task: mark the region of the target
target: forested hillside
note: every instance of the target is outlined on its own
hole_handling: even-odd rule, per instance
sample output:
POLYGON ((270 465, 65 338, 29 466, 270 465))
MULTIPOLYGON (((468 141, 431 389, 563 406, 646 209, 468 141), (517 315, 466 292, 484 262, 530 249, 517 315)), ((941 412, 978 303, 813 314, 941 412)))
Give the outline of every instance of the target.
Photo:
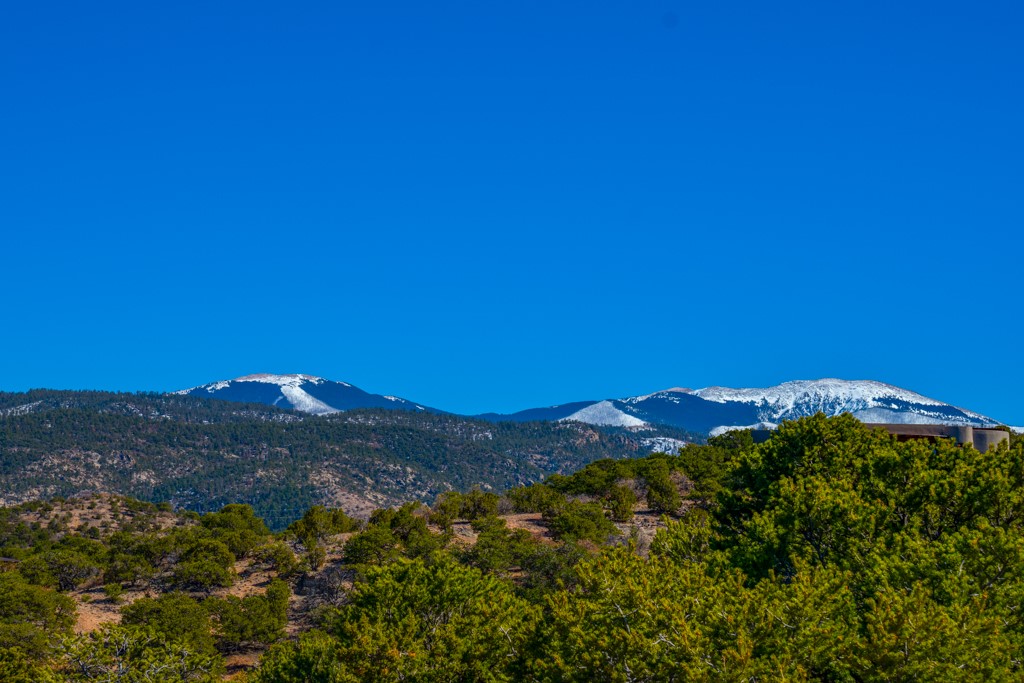
POLYGON ((0 503, 10 504, 33 499, 97 492, 117 493, 151 501, 170 501, 174 506, 207 512, 235 502, 248 503, 276 529, 282 528, 315 504, 331 505, 365 517, 373 508, 416 500, 428 502, 444 491, 480 488, 499 490, 540 480, 552 473, 572 471, 595 459, 632 457, 652 451, 653 438, 696 439, 700 437, 669 429, 636 432, 572 423, 493 423, 454 416, 383 410, 363 410, 316 417, 256 404, 242 404, 178 395, 37 391, 19 394, 0 394, 0 503))
POLYGON ((313 507, 281 534, 272 534, 248 506, 232 505, 204 516, 111 496, 29 503, 0 512, 0 677, 12 683, 111 681, 313 683, 425 681, 1018 681, 1024 659, 1024 442, 1019 438, 984 454, 948 441, 898 441, 847 416, 785 422, 771 441, 755 446, 746 433, 734 433, 672 455, 594 462, 576 473, 498 494, 478 491, 443 494, 428 508, 416 503, 375 511, 365 524, 336 510, 313 507))

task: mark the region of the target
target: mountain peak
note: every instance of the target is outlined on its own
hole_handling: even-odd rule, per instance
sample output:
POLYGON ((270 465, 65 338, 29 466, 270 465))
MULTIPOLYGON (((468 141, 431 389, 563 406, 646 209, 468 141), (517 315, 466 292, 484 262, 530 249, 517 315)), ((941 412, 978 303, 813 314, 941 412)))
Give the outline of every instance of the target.
POLYGON ((530 410, 506 416, 487 415, 487 419, 520 421, 531 419, 572 420, 607 426, 638 427, 642 425, 666 425, 700 433, 720 433, 726 429, 774 426, 780 422, 821 413, 831 416, 849 412, 865 423, 946 424, 984 426, 996 423, 989 418, 886 383, 872 380, 848 380, 824 378, 813 380, 796 380, 765 388, 733 388, 714 386, 693 390, 676 387, 641 396, 556 406, 542 410, 530 410))
MULTIPOLYGON (((565 420, 632 429, 663 425, 700 433, 715 433, 723 429, 769 425, 822 412, 829 416, 849 412, 865 423, 956 424, 982 426, 996 423, 989 418, 895 386, 874 380, 823 379, 795 380, 764 388, 734 388, 713 386, 695 390, 674 387, 645 395, 618 399, 584 401, 523 411, 510 415, 485 414, 477 417, 496 421, 565 420)), ((370 394, 352 385, 306 374, 258 373, 196 387, 178 393, 242 402, 261 403, 318 415, 362 408, 379 408, 443 413, 393 395, 370 394)))
POLYGON ((256 373, 229 380, 223 380, 174 393, 200 396, 238 402, 261 403, 283 408, 289 408, 313 415, 322 415, 360 408, 384 408, 422 411, 428 408, 395 396, 382 396, 368 393, 348 383, 329 380, 318 376, 296 373, 290 374, 256 373))
MULTIPOLYGON (((230 381, 239 382, 259 382, 271 384, 276 384, 280 386, 296 386, 303 383, 309 382, 315 384, 319 384, 329 381, 321 377, 303 374, 285 374, 257 373, 236 378, 230 381)), ((340 381, 339 384, 350 386, 340 381)))

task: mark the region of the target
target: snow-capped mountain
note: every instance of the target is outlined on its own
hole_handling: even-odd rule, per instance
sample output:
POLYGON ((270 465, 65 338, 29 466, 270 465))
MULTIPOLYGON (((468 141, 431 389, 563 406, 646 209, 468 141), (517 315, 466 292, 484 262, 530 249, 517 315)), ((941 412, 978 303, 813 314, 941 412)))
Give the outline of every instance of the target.
POLYGON ((739 427, 770 428, 785 420, 808 416, 821 412, 831 416, 849 412, 864 422, 875 423, 993 425, 998 423, 985 416, 944 403, 904 389, 875 381, 852 381, 835 379, 791 381, 773 387, 737 389, 722 387, 709 387, 697 390, 674 388, 642 396, 567 404, 543 409, 535 409, 504 416, 487 415, 488 419, 523 421, 534 419, 582 421, 590 424, 642 428, 646 425, 669 425, 690 431, 713 434, 739 427))
MULTIPOLYGON (((892 385, 866 380, 821 379, 810 381, 793 381, 766 388, 742 388, 710 387, 694 390, 678 387, 636 397, 575 402, 504 415, 491 413, 475 417, 492 421, 576 421, 601 426, 621 427, 638 430, 664 425, 696 433, 717 434, 732 428, 772 428, 780 422, 823 412, 829 416, 849 412, 862 421, 872 423, 994 425, 999 423, 983 415, 956 407, 892 385)), ((204 385, 175 393, 232 401, 263 403, 317 415, 362 408, 379 408, 416 411, 443 412, 394 396, 371 394, 349 384, 303 374, 258 374, 204 385)))
POLYGON ((361 408, 380 408, 422 411, 431 409, 399 397, 371 394, 345 382, 338 382, 303 374, 254 374, 230 380, 220 381, 173 393, 239 402, 262 403, 316 415, 320 415, 361 408))

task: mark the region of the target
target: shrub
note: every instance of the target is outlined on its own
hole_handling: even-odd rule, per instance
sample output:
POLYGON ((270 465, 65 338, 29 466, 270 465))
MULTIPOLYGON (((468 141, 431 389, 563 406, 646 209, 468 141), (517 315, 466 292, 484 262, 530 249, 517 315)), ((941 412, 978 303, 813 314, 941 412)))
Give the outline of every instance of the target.
POLYGON ((290 591, 285 582, 276 579, 271 581, 264 595, 254 595, 243 598, 233 596, 207 599, 207 607, 216 622, 216 633, 218 645, 222 650, 232 650, 247 645, 272 643, 282 637, 287 620, 287 608, 290 591))
POLYGON ((103 590, 106 597, 109 600, 114 604, 119 604, 124 593, 124 589, 122 585, 118 583, 109 583, 104 585, 103 590))
POLYGON ((587 503, 576 501, 570 501, 559 511, 553 514, 544 516, 548 526, 556 537, 564 541, 587 540, 600 544, 606 543, 611 536, 619 535, 619 531, 606 516, 601 505, 593 502, 587 503))
POLYGON ((163 638, 170 640, 177 640, 207 654, 213 654, 215 650, 209 614, 206 608, 199 602, 190 596, 179 593, 168 593, 155 598, 141 598, 122 608, 122 623, 129 625, 144 626, 163 638))

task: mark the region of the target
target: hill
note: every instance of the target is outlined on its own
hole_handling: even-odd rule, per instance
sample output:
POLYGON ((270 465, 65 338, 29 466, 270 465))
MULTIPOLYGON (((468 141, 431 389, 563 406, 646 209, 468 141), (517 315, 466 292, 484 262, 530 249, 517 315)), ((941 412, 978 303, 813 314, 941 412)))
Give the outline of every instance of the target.
POLYGON ((375 508, 413 500, 430 501, 445 490, 504 489, 541 480, 552 473, 572 471, 595 459, 631 457, 666 448, 672 450, 697 436, 670 429, 638 433, 577 423, 498 423, 424 411, 360 410, 317 416, 255 404, 240 404, 185 395, 34 391, 16 394, 0 394, 0 504, 13 504, 32 499, 109 492, 206 512, 232 502, 249 503, 276 528, 285 525, 313 504, 331 505, 363 517, 375 508))
POLYGON ((249 506, 233 504, 202 516, 113 495, 38 501, 0 510, 0 680, 23 683, 135 680, 277 683, 312 681, 486 680, 505 681, 683 680, 710 683, 741 680, 844 681, 1019 681, 1024 635, 1019 612, 1024 580, 1024 441, 1019 436, 984 453, 951 441, 905 441, 850 417, 815 416, 785 423, 763 444, 738 430, 668 455, 594 462, 572 474, 504 492, 447 493, 428 508, 414 502, 373 512, 365 523, 332 509, 313 507, 281 533, 273 535, 249 506))
MULTIPOLYGON (((870 380, 821 379, 792 381, 765 388, 731 388, 714 386, 701 389, 673 388, 639 396, 582 401, 524 410, 509 414, 485 413, 475 417, 492 422, 575 421, 597 426, 642 429, 654 426, 672 427, 706 435, 717 434, 734 428, 775 427, 781 422, 821 413, 831 416, 848 413, 865 423, 943 424, 987 426, 998 424, 993 419, 896 386, 870 380)), ((277 407, 292 408, 305 414, 322 415, 364 408, 435 413, 445 412, 394 396, 369 393, 350 384, 302 374, 279 375, 257 374, 203 385, 176 393, 239 402, 260 403, 277 407)))
POLYGON ((641 396, 580 402, 528 410, 506 415, 492 413, 480 416, 489 420, 566 420, 598 425, 640 428, 649 425, 671 426, 704 434, 718 434, 732 428, 775 427, 781 422, 821 413, 832 416, 848 413, 866 423, 952 424, 987 426, 998 424, 994 419, 895 386, 868 380, 823 379, 786 382, 773 387, 736 389, 721 387, 699 389, 673 388, 641 396))

